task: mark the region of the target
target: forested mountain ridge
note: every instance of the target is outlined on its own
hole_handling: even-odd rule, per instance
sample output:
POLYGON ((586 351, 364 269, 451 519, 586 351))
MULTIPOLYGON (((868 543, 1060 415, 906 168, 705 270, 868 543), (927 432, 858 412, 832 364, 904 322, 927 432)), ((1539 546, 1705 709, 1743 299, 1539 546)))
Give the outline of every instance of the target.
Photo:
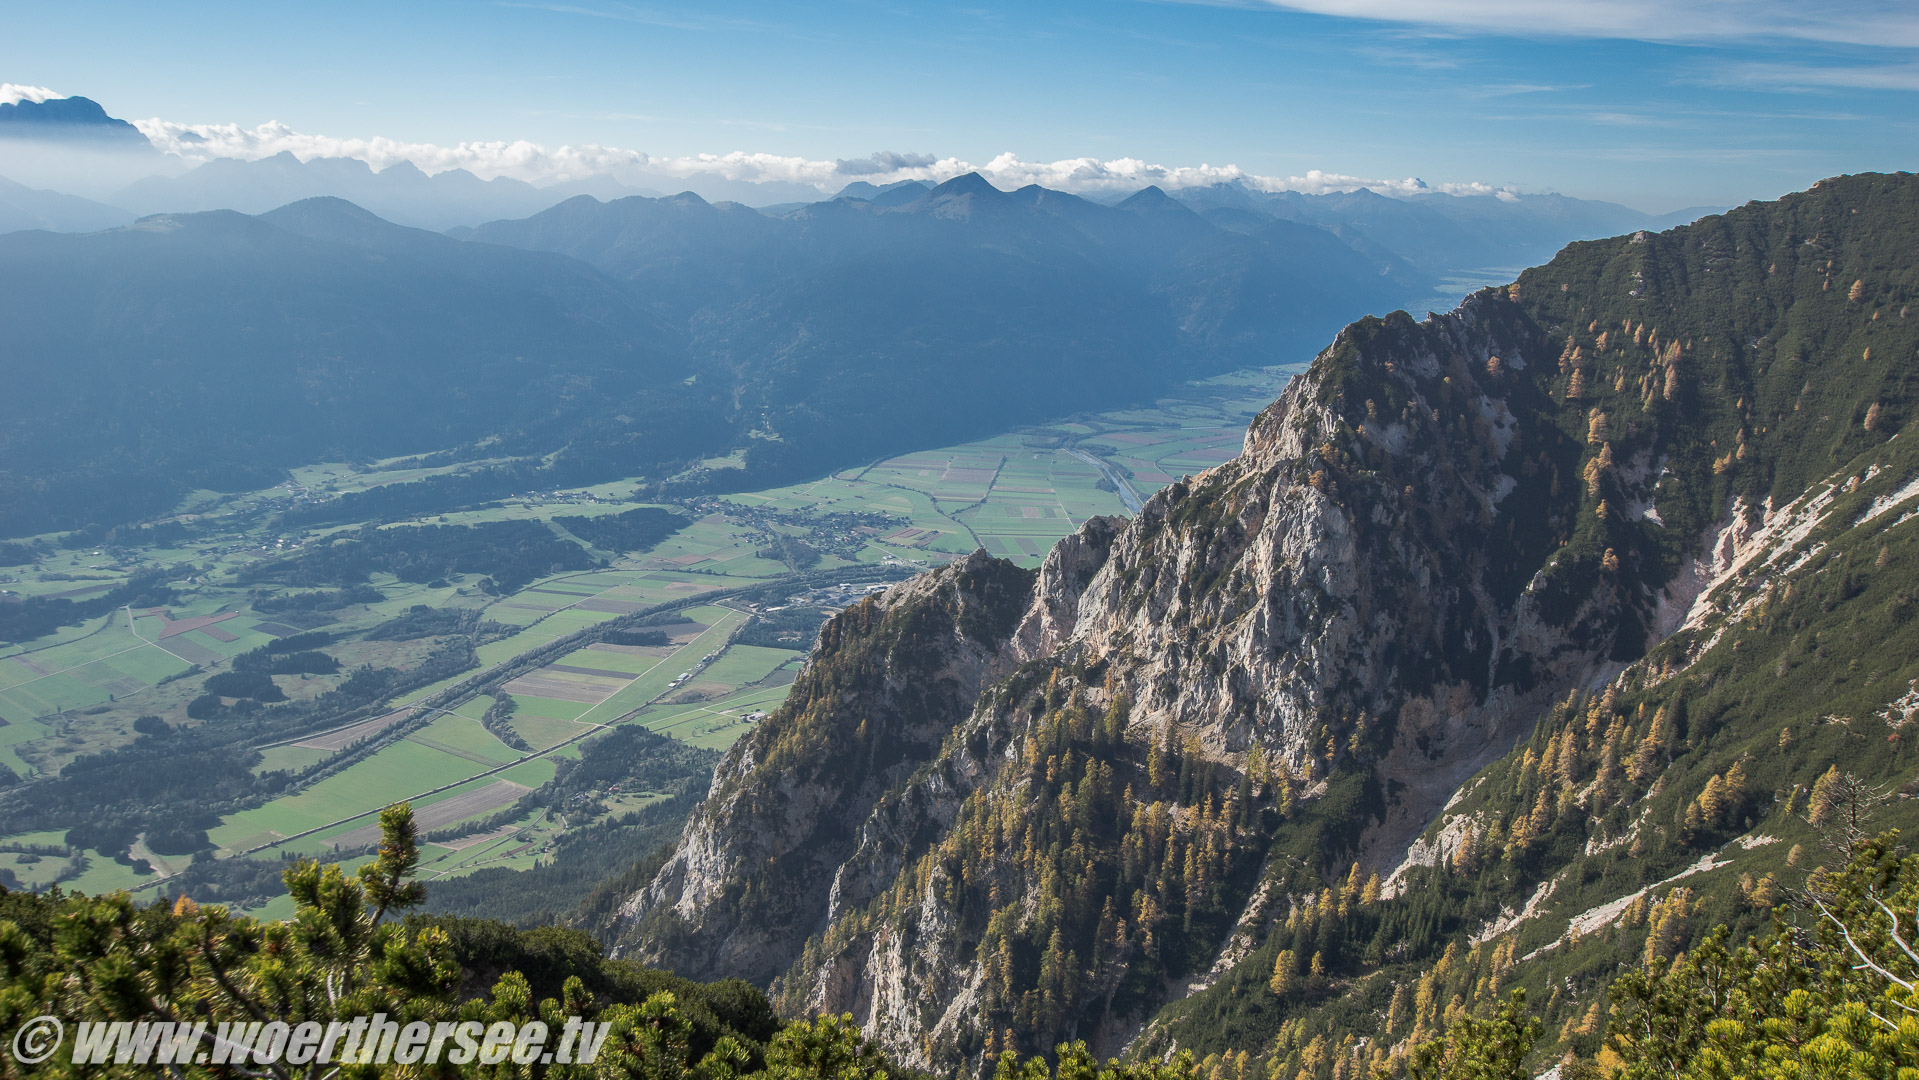
POLYGON ((1567 1054, 1606 1059, 1607 1034, 1645 1023, 1656 1004, 1615 980, 1620 972, 1665 964, 1721 924, 1742 934, 1765 928, 1776 908, 1803 940, 1821 918, 1803 897, 1821 891, 1809 871, 1843 864, 1848 841, 1886 826, 1912 827, 1910 709, 1916 676, 1911 520, 1919 454, 1903 435, 1919 341, 1908 307, 1919 277, 1903 247, 1918 224, 1911 176, 1851 177, 1667 234, 1578 246, 1519 279, 1523 302, 1540 321, 1578 327, 1556 383, 1615 437, 1585 451, 1586 513, 1606 509, 1613 556, 1676 567, 1653 598, 1651 648, 1613 677, 1591 681, 1543 713, 1525 744, 1454 792, 1446 809, 1399 860, 1360 858, 1360 878, 1380 872, 1379 905, 1353 904, 1339 881, 1332 906, 1298 899, 1255 953, 1212 987, 1162 1014, 1144 1047, 1177 1044, 1221 1055, 1257 1042, 1283 1075, 1323 1076, 1404 1050, 1518 985, 1546 1021, 1540 1066, 1567 1054), (1647 423, 1669 401, 1686 422, 1663 430, 1655 499, 1642 500, 1621 480, 1619 418, 1647 423), (1681 518, 1688 503, 1718 514, 1681 518))
MULTIPOLYGON (((1095 522, 1054 549, 993 661, 944 705, 952 727, 935 754, 902 781, 862 765, 883 716, 822 720, 863 679, 885 678, 873 641, 842 651, 831 628, 809 663, 831 697, 802 682, 779 712, 720 767, 740 785, 778 783, 764 750, 780 742, 827 747, 801 766, 845 789, 880 790, 824 901, 736 851, 725 815, 696 814, 668 874, 633 899, 627 953, 670 960, 684 952, 685 896, 700 895, 699 931, 725 935, 770 905, 810 935, 774 987, 785 1011, 850 1010, 903 1061, 946 1070, 1078 1035, 1106 1052, 1185 1046, 1218 1053, 1226 1075, 1344 1075, 1383 1064, 1508 984, 1531 983, 1563 1047, 1594 1053, 1600 1002, 1617 958, 1575 973, 1515 959, 1516 934, 1557 936, 1579 910, 1544 907, 1554 873, 1568 898, 1608 900, 1657 883, 1761 819, 1787 833, 1791 782, 1810 787, 1835 760, 1865 777, 1897 778, 1904 760, 1825 729, 1810 738, 1800 699, 1841 688, 1858 697, 1843 726, 1865 722, 1910 689, 1908 558, 1895 536, 1873 541, 1873 571, 1840 558, 1847 522, 1883 531, 1904 522, 1919 466, 1894 439, 1911 407, 1919 182, 1905 175, 1847 177, 1676 230, 1573 245, 1551 263, 1421 324, 1401 314, 1352 324, 1250 429, 1242 457, 1162 491, 1133 523, 1095 522), (1763 566, 1806 608, 1775 623, 1781 675, 1800 657, 1832 685, 1766 698, 1732 628, 1752 612, 1722 590, 1756 587, 1763 566), (1751 717, 1725 731, 1769 725, 1772 748, 1812 745, 1823 758, 1785 754, 1777 808, 1758 796, 1759 742, 1744 761, 1652 687, 1751 717), (1881 660, 1837 664, 1830 617, 1881 660), (1457 860, 1460 830, 1492 834, 1486 855, 1457 860), (1437 860, 1466 868, 1453 886, 1412 865, 1437 860), (1672 824, 1626 831, 1626 817, 1673 813, 1672 824), (1792 555, 1754 562, 1755 536, 1792 555)), ((1764 888, 1708 877, 1720 908, 1653 895, 1684 915, 1651 920, 1661 956, 1764 888)), ((848 850, 844 819, 806 819, 797 805, 782 827, 816 853, 848 850)), ((941 587, 919 585, 883 603, 894 621, 941 587)), ((840 618, 871 626, 879 614, 856 608, 840 618)), ((740 971, 724 954, 703 975, 740 971)), ((1749 837, 1743 852, 1789 847, 1749 837)))

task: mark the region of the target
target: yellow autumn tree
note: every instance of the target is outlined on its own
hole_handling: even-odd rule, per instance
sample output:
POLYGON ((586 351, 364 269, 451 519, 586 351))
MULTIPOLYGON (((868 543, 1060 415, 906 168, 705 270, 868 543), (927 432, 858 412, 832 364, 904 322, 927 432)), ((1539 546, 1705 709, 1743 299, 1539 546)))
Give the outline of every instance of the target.
POLYGON ((1296 984, 1297 967, 1294 953, 1290 950, 1282 950, 1276 958, 1269 984, 1269 989, 1275 996, 1284 996, 1293 989, 1296 984))

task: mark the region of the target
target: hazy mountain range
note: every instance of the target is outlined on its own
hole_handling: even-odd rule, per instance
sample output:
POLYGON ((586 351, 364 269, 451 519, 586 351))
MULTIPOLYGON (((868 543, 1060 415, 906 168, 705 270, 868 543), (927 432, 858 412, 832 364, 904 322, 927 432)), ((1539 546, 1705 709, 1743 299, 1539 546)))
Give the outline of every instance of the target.
POLYGON ((1267 193, 1236 184, 1166 193, 1149 187, 1111 205, 1034 186, 1006 193, 973 173, 941 183, 852 184, 832 199, 755 208, 694 195, 629 195, 605 178, 566 189, 347 159, 216 160, 177 175, 158 175, 145 137, 85 98, 13 105, 0 118, 0 158, 12 164, 52 161, 107 176, 104 160, 145 172, 101 200, 33 184, 0 183, 0 260, 13 280, 0 333, 27 389, 5 417, 7 530, 33 532, 137 515, 165 505, 184 485, 248 485, 297 460, 439 449, 490 440, 495 452, 558 456, 562 473, 673 475, 704 456, 744 451, 742 468, 687 482, 721 486, 794 477, 929 439, 959 437, 1074 409, 1121 402, 1193 373, 1296 356, 1353 316, 1411 305, 1453 270, 1534 262, 1574 239, 1664 225, 1625 207, 1561 197, 1267 193))
POLYGON ((1258 228, 1259 216, 1311 222, 1330 228, 1355 242, 1389 251, 1421 270, 1437 273, 1466 267, 1497 266, 1519 267, 1547 260, 1567 242, 1639 230, 1658 231, 1695 220, 1723 208, 1695 207, 1653 217, 1617 204, 1553 195, 1497 195, 1463 196, 1433 193, 1406 198, 1387 197, 1368 190, 1317 195, 1294 192, 1262 192, 1238 183, 1180 190, 1176 196, 1226 228, 1258 228))
MULTIPOLYGON (((254 214, 306 198, 330 195, 354 202, 396 223, 439 230, 536 213, 582 193, 608 200, 632 195, 657 196, 680 185, 710 201, 735 201, 781 214, 822 199, 810 189, 787 183, 753 183, 704 174, 686 178, 658 177, 658 190, 619 183, 606 175, 542 187, 505 177, 483 180, 460 168, 428 175, 405 161, 376 172, 359 159, 298 159, 286 152, 258 160, 217 159, 189 169, 155 151, 138 130, 83 96, 0 106, 0 175, 34 188, 79 194, 135 215, 227 209, 254 214), (130 181, 102 187, 102 177, 128 176, 130 181), (62 169, 63 157, 80 158, 62 169)), ((1268 218, 1303 220, 1349 231, 1355 241, 1378 244, 1417 267, 1447 270, 1494 265, 1515 267, 1548 257, 1567 241, 1638 229, 1658 229, 1696 219, 1713 208, 1695 208, 1655 217, 1615 204, 1557 196, 1454 196, 1435 193, 1401 200, 1365 191, 1320 195, 1263 191, 1238 182, 1173 193, 1230 230, 1268 218)), ((19 197, 0 207, 0 232, 29 228, 84 232, 100 227, 97 212, 66 212, 56 199, 19 197)), ((881 202, 913 198, 929 182, 907 181, 881 186, 857 180, 832 197, 881 202)))
POLYGON ((0 349, 16 391, 0 408, 5 532, 16 534, 123 521, 164 508, 185 489, 257 486, 292 464, 471 446, 474 456, 556 454, 539 479, 557 483, 639 474, 663 481, 703 458, 740 452, 739 467, 681 477, 692 488, 760 486, 928 443, 967 437, 1084 408, 1117 405, 1194 374, 1299 355, 1354 313, 1389 310, 1415 285, 1398 268, 1309 223, 1275 220, 1251 233, 1223 229, 1152 188, 1112 208, 1039 187, 1003 193, 971 173, 892 206, 849 199, 815 204, 778 217, 689 195, 604 202, 582 195, 527 219, 494 222, 456 238, 392 224, 342 199, 310 199, 254 218, 228 210, 154 216, 90 235, 26 231, 0 236, 0 272, 17 285, 0 295, 0 349))
MULTIPOLYGON (((185 488, 254 486, 297 462, 437 450, 488 442, 489 455, 549 456, 541 481, 639 474, 700 488, 767 484, 933 441, 961 438, 1079 409, 1123 403, 1194 374, 1298 356, 1353 316, 1411 305, 1450 269, 1521 262, 1577 237, 1660 224, 1626 208, 1563 198, 1269 194, 1233 185, 1168 194, 1150 187, 1111 205, 1035 186, 1005 193, 973 173, 941 183, 853 184, 837 198, 762 210, 696 196, 599 198, 530 185, 399 165, 376 173, 359 160, 300 161, 286 154, 256 162, 214 161, 177 177, 147 177, 120 190, 120 205, 177 208, 133 222, 120 206, 15 184, 0 186, 0 215, 30 230, 0 235, 0 262, 13 282, 0 335, 23 392, 0 415, 9 534, 129 520, 164 507, 185 488), (381 207, 402 220, 495 219, 439 234, 386 219, 381 207), (737 453, 737 469, 683 474, 691 462, 737 453)), ((70 106, 57 115, 120 134, 69 139, 132 142, 101 109, 70 106)))
POLYGON ((136 215, 119 207, 72 195, 28 187, 0 176, 0 232, 34 229, 56 232, 89 232, 131 223, 136 215))

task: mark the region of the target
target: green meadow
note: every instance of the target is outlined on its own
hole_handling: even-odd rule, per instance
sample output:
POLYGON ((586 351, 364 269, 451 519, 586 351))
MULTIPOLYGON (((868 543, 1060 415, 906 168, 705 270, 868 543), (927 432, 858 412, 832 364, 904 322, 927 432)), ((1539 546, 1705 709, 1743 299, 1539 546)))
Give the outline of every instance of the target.
MULTIPOLYGON (((763 678, 798 654, 787 650, 724 645, 731 632, 746 620, 744 612, 718 607, 694 607, 684 614, 704 627, 667 655, 651 658, 590 649, 575 650, 549 665, 630 674, 621 688, 597 701, 541 697, 514 691, 515 681, 506 685, 517 707, 509 723, 534 750, 514 750, 482 727, 479 718, 494 699, 480 696, 385 744, 353 765, 288 795, 228 817, 208 835, 223 852, 233 854, 278 843, 282 839, 350 818, 368 815, 393 802, 414 798, 417 811, 475 785, 503 779, 534 787, 552 777, 551 749, 619 721, 670 691, 672 678, 717 648, 723 651, 717 661, 699 670, 698 678, 717 684, 723 696, 763 678), (423 798, 429 791, 464 781, 473 783, 423 798)), ((538 668, 522 679, 552 684, 612 683, 611 678, 538 668)), ((306 847, 365 824, 350 822, 318 833, 306 847)), ((701 729, 698 745, 715 745, 714 730, 701 729)), ((466 817, 483 817, 499 808, 486 805, 466 817)))

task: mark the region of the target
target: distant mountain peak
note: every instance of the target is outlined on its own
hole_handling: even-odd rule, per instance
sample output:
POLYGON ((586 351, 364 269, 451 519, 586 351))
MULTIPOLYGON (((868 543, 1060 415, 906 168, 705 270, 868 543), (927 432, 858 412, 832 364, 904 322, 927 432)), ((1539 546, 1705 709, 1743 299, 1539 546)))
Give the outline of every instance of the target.
POLYGON ((931 190, 930 196, 934 199, 972 194, 988 196, 1000 196, 1005 195, 977 172, 969 172, 947 180, 931 190))
POLYGON ((150 148, 151 144, 137 128, 126 121, 109 116, 102 106, 88 98, 75 96, 37 101, 25 99, 9 104, 0 104, 0 137, 52 141, 79 139, 150 148))
POLYGON ((346 199, 337 196, 324 195, 306 198, 257 216, 262 219, 274 222, 294 216, 316 217, 324 215, 360 222, 384 221, 377 215, 346 199))
POLYGON ((1118 209, 1135 212, 1172 213, 1187 215, 1195 213, 1192 209, 1169 195, 1155 184, 1142 189, 1117 204, 1118 209))

